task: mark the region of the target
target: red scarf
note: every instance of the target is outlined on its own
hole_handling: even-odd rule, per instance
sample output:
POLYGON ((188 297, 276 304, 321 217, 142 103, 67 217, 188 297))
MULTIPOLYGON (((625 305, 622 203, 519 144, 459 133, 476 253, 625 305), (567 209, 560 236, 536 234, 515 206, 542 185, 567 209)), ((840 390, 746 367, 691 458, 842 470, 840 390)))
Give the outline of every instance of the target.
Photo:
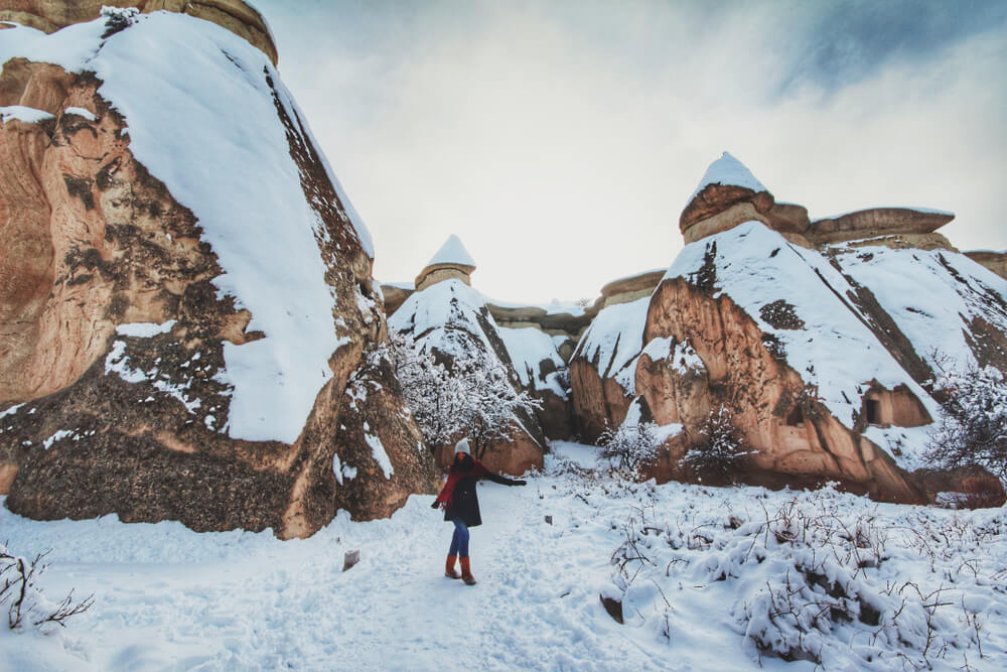
POLYGON ((459 481, 466 477, 473 476, 480 478, 490 473, 482 464, 473 458, 473 465, 471 469, 467 470, 463 470, 458 463, 452 465, 449 470, 448 479, 434 502, 441 504, 441 509, 446 509, 450 507, 453 500, 453 493, 459 481))

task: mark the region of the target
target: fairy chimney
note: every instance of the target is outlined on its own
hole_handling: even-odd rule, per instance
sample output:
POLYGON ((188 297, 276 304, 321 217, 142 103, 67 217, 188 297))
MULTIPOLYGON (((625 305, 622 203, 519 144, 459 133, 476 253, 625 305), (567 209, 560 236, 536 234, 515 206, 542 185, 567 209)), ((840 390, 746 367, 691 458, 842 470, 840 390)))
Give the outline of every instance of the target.
POLYGON ((415 291, 420 291, 432 285, 445 280, 454 278, 459 279, 467 285, 471 285, 470 276, 477 266, 457 235, 452 234, 415 279, 415 291))

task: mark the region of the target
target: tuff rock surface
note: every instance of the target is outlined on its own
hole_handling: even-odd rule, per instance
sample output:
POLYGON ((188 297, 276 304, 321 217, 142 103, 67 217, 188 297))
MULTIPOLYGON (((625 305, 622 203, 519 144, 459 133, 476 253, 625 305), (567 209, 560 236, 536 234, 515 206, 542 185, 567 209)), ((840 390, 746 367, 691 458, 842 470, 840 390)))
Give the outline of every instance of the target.
POLYGON ((267 55, 275 66, 278 60, 277 50, 270 30, 264 19, 256 9, 241 0, 71 0, 0 0, 0 21, 10 21, 51 33, 67 26, 92 20, 99 17, 102 7, 136 8, 144 14, 160 10, 185 14, 216 23, 246 40, 267 55))
MULTIPOLYGON (((128 128, 146 120, 125 118, 98 93, 102 82, 88 72, 72 73, 53 65, 17 59, 6 62, 0 77, 0 107, 21 106, 49 114, 34 123, 7 118, 0 129, 0 230, 10 250, 0 258, 0 486, 10 510, 37 519, 80 518, 115 513, 125 521, 179 520, 195 530, 272 529, 281 537, 307 536, 329 521, 340 506, 359 519, 387 515, 411 492, 432 492, 438 476, 381 358, 374 355, 387 337, 384 315, 371 275, 372 262, 348 216, 347 208, 295 107, 285 103, 267 68, 259 73, 261 87, 272 92, 273 123, 287 136, 288 159, 299 178, 301 195, 319 224, 313 233, 333 303, 332 328, 341 340, 329 358, 330 373, 299 436, 293 441, 234 439, 227 431, 234 390, 225 374, 225 349, 270 337, 247 326, 256 317, 213 283, 224 271, 196 216, 133 156, 128 128), (361 449, 359 437, 379 436, 383 451, 361 449), (365 397, 353 390, 376 388, 365 397)), ((76 19, 47 14, 49 3, 6 3, 35 10, 55 22, 76 19)), ((197 6, 246 7, 242 3, 188 3, 190 12, 197 6)), ((276 264, 298 264, 300 260, 277 258, 276 264)))
MULTIPOLYGON (((622 422, 652 421, 672 430, 648 472, 660 480, 692 478, 681 459, 687 450, 704 445, 704 423, 714 409, 726 407, 751 454, 741 478, 769 485, 815 485, 831 479, 879 499, 904 502, 933 501, 939 489, 957 489, 965 475, 924 470, 911 452, 925 448, 926 429, 940 411, 929 387, 943 355, 1007 370, 1007 284, 958 253, 936 230, 954 217, 950 213, 908 208, 874 208, 811 223, 803 206, 781 203, 738 161, 726 153, 708 171, 679 219, 687 247, 653 292, 637 292, 637 303, 614 304, 604 296, 570 363, 571 394, 577 430, 588 441, 622 422), (908 282, 914 287, 911 295, 897 290, 908 282)), ((977 258, 996 272, 1000 258, 995 254, 977 258)))

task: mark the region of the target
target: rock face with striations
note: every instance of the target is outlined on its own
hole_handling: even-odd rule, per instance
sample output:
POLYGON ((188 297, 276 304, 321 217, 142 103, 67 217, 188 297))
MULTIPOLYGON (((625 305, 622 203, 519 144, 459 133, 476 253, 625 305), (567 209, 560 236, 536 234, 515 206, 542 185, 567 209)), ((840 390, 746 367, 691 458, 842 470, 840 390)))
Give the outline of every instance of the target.
POLYGON ((707 173, 681 219, 687 243, 650 298, 642 300, 641 309, 607 319, 603 309, 581 343, 571 369, 574 402, 581 423, 599 425, 602 418, 615 423, 634 400, 643 410, 638 415, 675 429, 651 472, 660 479, 688 477, 679 459, 689 447, 703 445, 702 426, 710 413, 723 407, 753 452, 746 479, 767 484, 812 484, 832 479, 884 501, 919 502, 931 500, 956 477, 937 479, 923 468, 928 428, 940 411, 927 386, 944 357, 952 357, 960 367, 975 363, 1007 370, 1007 282, 954 250, 934 230, 951 219, 950 214, 918 209, 875 209, 811 223, 802 207, 780 206, 748 170, 726 153, 707 173), (576 359, 596 362, 597 378, 620 380, 623 396, 600 385, 576 359))
POLYGON ((636 363, 643 346, 642 336, 651 295, 663 276, 663 272, 651 271, 613 281, 603 287, 601 296, 592 310, 593 316, 589 326, 581 337, 569 363, 572 406, 577 433, 585 440, 596 441, 606 430, 615 429, 625 420, 631 402, 636 393, 636 363))
MULTIPOLYGON (((0 263, 0 486, 12 510, 34 518, 90 517, 114 512, 127 521, 179 520, 197 530, 272 528, 280 537, 307 536, 327 523, 341 506, 358 519, 388 515, 413 492, 434 490, 438 478, 380 352, 388 332, 373 279, 369 237, 339 186, 269 58, 229 31, 182 14, 104 10, 100 19, 48 35, 24 26, 3 31, 0 83, 0 230, 10 246, 0 263), (228 122, 228 110, 241 110, 242 124, 228 122), (170 64, 152 53, 172 53, 170 64)), ((48 3, 7 3, 6 11, 42 8, 37 16, 58 26, 77 15, 54 16, 48 3)), ((186 3, 189 14, 211 5, 235 16, 258 15, 241 2, 186 3)))

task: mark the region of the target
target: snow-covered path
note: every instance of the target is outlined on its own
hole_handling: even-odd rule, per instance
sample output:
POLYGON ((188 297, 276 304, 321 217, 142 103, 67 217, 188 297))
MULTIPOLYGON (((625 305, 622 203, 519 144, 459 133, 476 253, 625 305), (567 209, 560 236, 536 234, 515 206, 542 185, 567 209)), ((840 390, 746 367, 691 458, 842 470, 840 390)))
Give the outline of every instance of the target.
POLYGON ((94 521, 38 523, 0 509, 0 530, 16 554, 53 548, 43 584, 49 596, 95 592, 95 606, 56 637, 1 635, 0 669, 22 670, 259 669, 345 670, 378 669, 403 670, 619 670, 631 662, 634 669, 669 669, 659 650, 645 651, 604 612, 597 595, 610 574, 609 555, 618 542, 616 532, 596 521, 578 519, 552 479, 533 478, 526 488, 479 484, 484 525, 472 530, 473 571, 480 583, 473 588, 441 576, 452 527, 430 506, 432 496, 416 496, 389 520, 355 524, 342 516, 311 539, 281 542, 264 533, 196 534, 174 523, 122 525, 113 516, 94 521), (359 548, 362 561, 347 572, 341 571, 345 551, 359 548))
MULTIPOLYGON (((731 549, 760 537, 741 536, 723 522, 734 514, 755 523, 796 496, 753 488, 713 490, 673 484, 657 487, 584 482, 557 474, 532 476, 526 488, 484 483, 479 489, 484 525, 472 530, 473 571, 480 583, 472 588, 441 576, 452 529, 430 505, 433 496, 415 496, 390 519, 354 524, 343 514, 310 539, 281 542, 268 533, 195 533, 176 523, 122 525, 114 516, 88 521, 29 522, 0 507, 0 536, 14 553, 27 555, 51 548, 50 569, 40 580, 46 596, 56 601, 73 588, 78 597, 94 592, 94 606, 54 635, 0 631, 0 671, 271 670, 547 670, 551 671, 678 670, 814 670, 814 663, 758 656, 747 646, 732 611, 736 602, 754 600, 776 567, 793 570, 783 545, 774 563, 732 566, 732 580, 709 579, 709 568, 734 562, 731 549), (639 574, 625 598, 626 625, 617 624, 603 609, 598 596, 613 589, 613 553, 627 538, 630 518, 657 531, 641 541, 650 560, 629 567, 639 574), (674 542, 676 531, 715 537, 715 543, 683 547, 674 542), (361 563, 343 573, 343 557, 347 550, 360 550, 361 563)), ((841 516, 866 514, 887 521, 888 546, 880 580, 911 580, 923 587, 935 581, 979 609, 984 658, 973 648, 964 651, 973 670, 998 670, 1007 659, 1007 598, 997 585, 1007 573, 1007 514, 1001 511, 963 513, 881 505, 833 493, 823 499, 841 516), (919 520, 947 523, 960 532, 963 545, 945 560, 923 557, 895 535, 909 535, 919 520), (972 526, 985 528, 981 552, 969 547, 972 526)), ((861 659, 847 658, 836 669, 911 670, 897 652, 865 669, 861 659)), ((936 670, 958 670, 962 653, 953 648, 934 661, 936 670)), ((841 650, 864 639, 864 628, 834 632, 841 650)), ((945 632, 955 631, 959 607, 946 608, 945 632)), ((809 493, 797 497, 813 508, 822 497, 809 493)))

